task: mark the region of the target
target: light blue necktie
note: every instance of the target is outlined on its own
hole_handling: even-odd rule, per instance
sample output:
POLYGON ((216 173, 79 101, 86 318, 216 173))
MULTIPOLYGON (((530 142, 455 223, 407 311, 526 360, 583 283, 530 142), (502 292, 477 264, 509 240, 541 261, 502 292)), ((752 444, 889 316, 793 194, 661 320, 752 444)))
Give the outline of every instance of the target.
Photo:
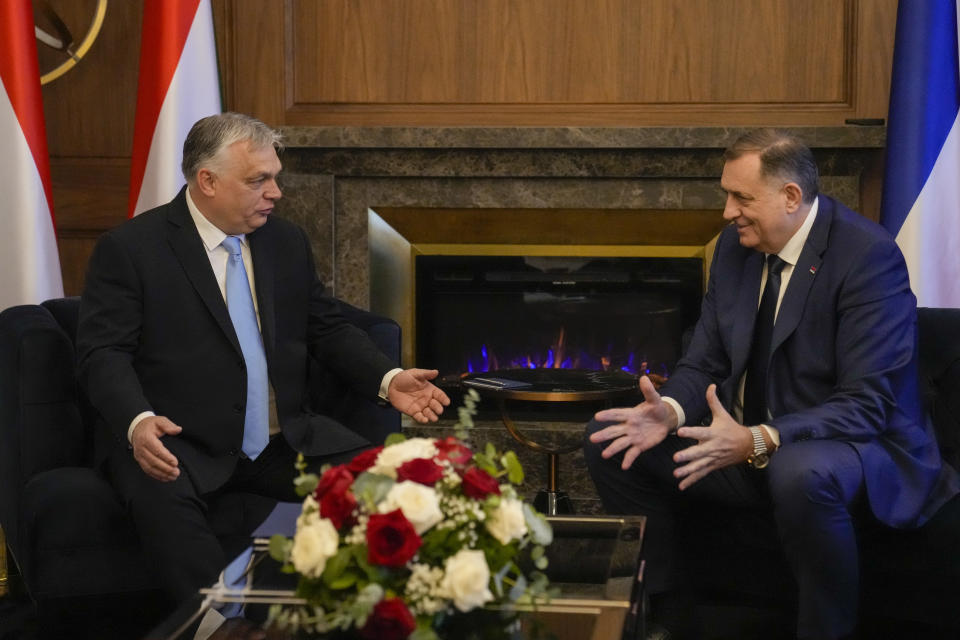
POLYGON ((266 359, 248 279, 241 252, 241 240, 234 236, 227 236, 221 243, 229 253, 226 271, 226 298, 228 310, 240 344, 246 366, 247 382, 246 409, 242 450, 250 460, 255 459, 267 445, 269 436, 268 395, 268 375, 266 359))

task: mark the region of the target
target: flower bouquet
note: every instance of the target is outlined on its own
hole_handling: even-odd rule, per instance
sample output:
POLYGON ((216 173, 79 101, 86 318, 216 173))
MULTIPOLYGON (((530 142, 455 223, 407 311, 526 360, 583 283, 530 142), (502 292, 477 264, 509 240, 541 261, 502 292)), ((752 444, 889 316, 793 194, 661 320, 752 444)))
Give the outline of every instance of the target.
MULTIPOLYGON (((501 454, 491 444, 476 452, 466 445, 464 429, 446 439, 389 437, 384 446, 365 451, 346 464, 323 469, 321 476, 304 473, 303 461, 298 462, 298 491, 305 497, 293 539, 278 534, 270 540, 270 555, 284 564, 284 571, 300 574, 296 594, 308 603, 304 606, 273 606, 267 625, 275 628, 344 635, 381 640, 403 639, 428 640, 439 638, 438 630, 448 628, 484 606, 545 601, 549 582, 541 571, 547 566, 543 548, 553 540, 547 519, 519 498, 515 487, 523 482, 523 470, 513 451, 501 454), (518 563, 521 553, 533 567, 526 576, 518 563)), ((470 424, 477 396, 468 394, 458 425, 470 424)))

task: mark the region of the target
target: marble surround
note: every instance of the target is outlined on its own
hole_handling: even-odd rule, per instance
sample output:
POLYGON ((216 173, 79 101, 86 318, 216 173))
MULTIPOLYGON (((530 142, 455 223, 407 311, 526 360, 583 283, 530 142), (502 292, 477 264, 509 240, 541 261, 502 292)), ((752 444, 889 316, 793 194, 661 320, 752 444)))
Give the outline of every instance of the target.
MULTIPOLYGON (((302 225, 310 237, 320 274, 338 298, 369 309, 370 275, 367 211, 381 207, 408 208, 477 208, 654 209, 664 213, 664 224, 683 210, 723 208, 723 195, 718 185, 722 164, 721 151, 746 129, 713 127, 571 128, 523 128, 283 127, 284 142, 282 186, 286 197, 278 204, 277 213, 302 225)), ((821 172, 821 189, 855 209, 859 208, 866 173, 875 170, 885 144, 884 126, 845 126, 790 128, 813 147, 821 172)), ((561 465, 562 487, 569 491, 578 513, 600 512, 600 506, 579 452, 564 456, 561 465)), ((476 438, 518 451, 528 473, 528 499, 546 482, 543 457, 514 443, 496 419, 479 425, 476 438)), ((447 420, 434 427, 404 426, 411 435, 447 435, 453 423, 447 420)), ((561 437, 579 437, 583 425, 550 425, 530 423, 525 428, 575 432, 561 437)))
MULTIPOLYGON (((743 132, 743 128, 700 127, 572 128, 282 127, 285 140, 283 186, 286 197, 278 204, 277 213, 305 227, 311 239, 319 273, 338 297, 363 307, 369 307, 369 254, 367 228, 368 210, 380 207, 656 209, 666 213, 686 209, 722 208, 723 198, 718 185, 722 149, 743 132)), ((885 128, 881 126, 792 127, 814 150, 821 169, 823 190, 856 209, 860 203, 860 184, 864 171, 884 146, 885 128)))

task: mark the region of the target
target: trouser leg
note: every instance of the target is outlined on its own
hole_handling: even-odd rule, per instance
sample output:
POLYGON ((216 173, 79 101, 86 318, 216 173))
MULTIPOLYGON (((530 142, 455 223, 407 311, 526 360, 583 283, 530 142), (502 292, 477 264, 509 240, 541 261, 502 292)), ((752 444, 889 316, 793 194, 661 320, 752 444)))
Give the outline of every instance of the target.
POLYGON ((182 602, 197 593, 198 588, 213 583, 225 563, 223 551, 206 518, 207 503, 198 495, 188 473, 182 472, 176 480, 169 482, 160 482, 146 475, 129 452, 118 453, 110 457, 108 469, 112 482, 124 501, 133 520, 146 556, 154 566, 164 589, 177 603, 182 602))
POLYGON ((836 638, 851 633, 856 625, 859 574, 857 545, 850 511, 863 490, 863 472, 859 456, 851 444, 835 441, 804 441, 785 446, 773 455, 768 469, 770 493, 774 504, 774 514, 786 554, 794 572, 798 587, 798 638, 836 638))
POLYGON ((601 452, 609 443, 597 445, 589 442, 589 435, 604 428, 605 424, 592 421, 587 425, 584 450, 587 466, 607 514, 639 514, 647 516, 643 547, 646 564, 645 582, 648 593, 655 594, 685 586, 683 550, 678 542, 682 537, 677 529, 678 516, 683 510, 696 509, 698 503, 710 503, 737 509, 757 509, 769 504, 762 478, 757 472, 742 465, 715 471, 682 492, 678 488, 679 480, 672 475, 678 465, 673 460, 673 454, 696 443, 692 440, 669 436, 657 446, 641 454, 629 470, 621 470, 623 452, 609 459, 602 459, 601 452))

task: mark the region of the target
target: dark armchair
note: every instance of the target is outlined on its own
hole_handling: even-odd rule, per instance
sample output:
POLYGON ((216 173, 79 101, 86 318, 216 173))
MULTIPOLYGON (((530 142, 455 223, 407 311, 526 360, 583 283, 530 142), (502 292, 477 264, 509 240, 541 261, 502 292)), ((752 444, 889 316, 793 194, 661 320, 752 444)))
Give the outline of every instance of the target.
MULTIPOLYGON (((76 383, 74 342, 78 320, 79 298, 63 298, 36 305, 15 306, 0 312, 0 524, 5 532, 11 567, 15 563, 30 596, 37 604, 41 625, 69 615, 79 600, 92 607, 118 595, 138 604, 158 600, 145 594, 156 588, 153 566, 140 550, 137 536, 114 491, 92 465, 92 410, 76 383)), ((363 433, 366 437, 381 440, 401 427, 398 412, 357 397, 341 387, 318 365, 311 371, 315 384, 314 408, 363 433)), ((227 549, 242 548, 246 533, 253 530, 276 505, 273 500, 249 494, 235 493, 224 495, 211 504, 210 520, 227 549)), ((400 329, 393 321, 344 304, 348 319, 368 332, 381 349, 396 362, 400 354, 400 329)))
MULTIPOLYGON (((923 637, 928 638, 960 638, 960 498, 960 494, 944 505, 933 518, 917 530, 896 530, 881 525, 866 511, 855 518, 860 549, 861 597, 858 626, 859 638, 923 637)), ((739 542, 738 526, 772 526, 772 522, 727 517, 721 526, 711 525, 724 515, 707 511, 708 522, 693 516, 689 532, 709 531, 709 536, 700 535, 697 541, 698 554, 691 566, 709 566, 711 570, 699 576, 698 610, 702 628, 712 631, 703 638, 760 638, 791 637, 794 627, 795 584, 779 546, 764 549, 748 548, 739 542)), ((932 421, 943 459, 956 469, 960 469, 960 309, 919 308, 918 316, 920 387, 927 416, 932 421)))

